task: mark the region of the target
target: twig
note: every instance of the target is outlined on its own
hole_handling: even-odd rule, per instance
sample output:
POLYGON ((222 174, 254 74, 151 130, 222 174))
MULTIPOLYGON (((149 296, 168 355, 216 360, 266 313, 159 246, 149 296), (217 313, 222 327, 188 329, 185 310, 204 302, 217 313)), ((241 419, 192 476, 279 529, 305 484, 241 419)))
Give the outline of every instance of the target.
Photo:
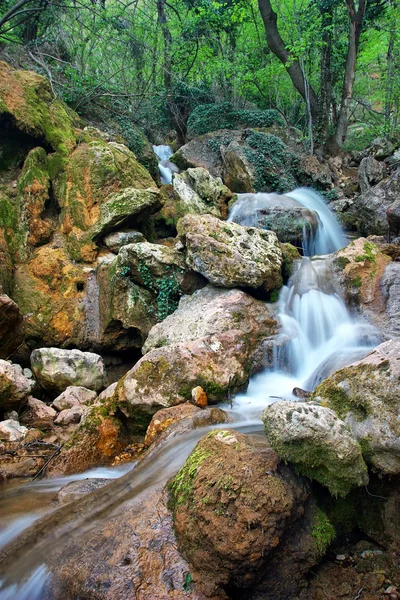
POLYGON ((373 494, 370 492, 369 491, 367 485, 365 485, 365 489, 368 495, 372 497, 377 498, 384 500, 388 500, 388 498, 381 496, 373 494))
POLYGON ((60 446, 55 450, 55 451, 48 459, 41 468, 36 474, 33 478, 32 481, 34 481, 43 473, 44 473, 47 467, 53 458, 58 455, 62 448, 64 444, 60 446))

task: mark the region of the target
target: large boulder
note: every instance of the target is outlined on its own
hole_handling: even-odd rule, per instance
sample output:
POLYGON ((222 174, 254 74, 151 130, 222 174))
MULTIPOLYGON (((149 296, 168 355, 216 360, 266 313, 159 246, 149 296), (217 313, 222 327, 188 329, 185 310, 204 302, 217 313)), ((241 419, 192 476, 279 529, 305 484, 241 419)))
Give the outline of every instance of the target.
POLYGON ((173 188, 175 193, 174 212, 174 217, 175 221, 187 214, 211 214, 217 217, 226 217, 228 203, 232 196, 232 192, 223 184, 221 179, 213 177, 206 169, 200 168, 190 169, 174 176, 173 181, 173 188))
POLYGON ((326 406, 334 410, 338 416, 346 423, 361 446, 365 461, 371 465, 378 472, 391 475, 400 473, 400 341, 390 340, 380 345, 368 356, 335 373, 316 388, 314 396, 326 406))
POLYGON ((259 130, 250 129, 240 130, 232 130, 222 129, 196 137, 178 150, 171 159, 183 170, 198 167, 207 169, 211 175, 222 178, 225 185, 234 192, 241 193, 259 191, 275 191, 283 193, 300 185, 310 185, 316 182, 319 188, 330 188, 332 184, 327 167, 316 160, 310 167, 309 161, 299 157, 305 151, 298 137, 298 132, 292 128, 272 126, 259 130))
POLYGON ((372 235, 387 235, 388 231, 388 227, 386 211, 389 206, 398 199, 400 192, 400 168, 388 178, 369 188, 358 196, 348 210, 343 213, 343 217, 348 226, 357 229, 358 233, 365 236, 372 235))
POLYGON ((385 302, 385 318, 383 326, 388 333, 390 337, 400 337, 400 262, 392 262, 387 265, 381 281, 381 288, 385 302))
POLYGON ((31 357, 31 364, 32 370, 36 378, 42 387, 47 390, 63 392, 69 386, 81 386, 98 392, 106 387, 106 376, 104 364, 100 356, 96 354, 88 352, 83 352, 79 350, 67 350, 55 348, 40 348, 32 352, 31 357))
POLYGON ((354 487, 368 483, 367 467, 362 457, 361 448, 342 420, 332 410, 314 403, 306 402, 290 402, 284 401, 274 403, 266 408, 263 414, 263 420, 266 434, 271 445, 280 457, 294 465, 297 471, 310 478, 318 481, 329 489, 330 493, 335 496, 345 496, 354 487))
POLYGON ((18 130, 39 140, 43 140, 54 150, 65 156, 76 146, 76 135, 73 127, 75 116, 62 101, 54 97, 49 81, 39 74, 29 71, 14 70, 6 62, 0 62, 0 120, 10 119, 18 130))
POLYGON ((332 258, 335 269, 339 276, 339 280, 343 286, 346 298, 349 304, 360 306, 370 314, 382 312, 385 306, 385 302, 383 292, 381 285, 381 280, 387 266, 391 261, 390 257, 383 253, 376 244, 365 238, 358 238, 350 243, 348 246, 335 253, 332 258))
POLYGON ((318 559, 320 554, 311 535, 312 521, 310 517, 309 492, 306 485, 287 467, 281 463, 274 451, 261 439, 243 435, 232 430, 222 429, 211 432, 201 439, 183 467, 169 483, 175 530, 182 549, 191 566, 191 571, 207 597, 213 597, 225 589, 234 590, 237 597, 244 597, 246 589, 261 581, 268 595, 262 597, 279 599, 295 597, 300 578, 318 559), (290 565, 284 559, 283 546, 290 565), (296 532, 302 531, 297 539, 296 532), (290 578, 283 577, 290 572, 290 578))
POLYGON ((248 227, 242 227, 234 223, 223 222, 216 218, 209 215, 196 216, 187 215, 178 222, 178 233, 186 248, 186 264, 194 270, 200 273, 214 285, 222 287, 233 287, 260 288, 267 292, 281 287, 282 283, 281 269, 282 263, 282 253, 275 233, 248 227))
POLYGON ((0 359, 6 359, 15 352, 22 343, 24 339, 23 317, 17 304, 6 295, 0 295, 0 359))
POLYGON ((315 236, 319 222, 318 215, 312 210, 306 208, 294 199, 287 196, 270 193, 272 194, 240 194, 237 201, 231 207, 230 220, 240 225, 251 226, 274 231, 280 242, 292 244, 296 247, 300 247, 315 236))
POLYGON ((371 154, 361 160, 359 167, 359 177, 360 189, 361 193, 367 192, 372 186, 381 182, 384 177, 385 173, 385 163, 381 161, 377 161, 371 154))
POLYGON ((0 360, 0 410, 5 411, 19 408, 30 394, 34 386, 34 382, 30 378, 26 377, 21 366, 20 365, 12 364, 4 360, 0 360))
MULTIPOLYGON (((272 311, 267 305, 238 290, 226 290, 209 285, 190 296, 184 296, 180 301, 177 310, 163 321, 152 328, 143 347, 144 354, 156 348, 188 342, 211 335, 217 335, 235 329, 241 337, 248 336, 252 338, 251 344, 262 343, 263 339, 273 336, 277 331, 277 324, 272 311)), ((253 347, 254 354, 258 353, 257 348, 253 347)))

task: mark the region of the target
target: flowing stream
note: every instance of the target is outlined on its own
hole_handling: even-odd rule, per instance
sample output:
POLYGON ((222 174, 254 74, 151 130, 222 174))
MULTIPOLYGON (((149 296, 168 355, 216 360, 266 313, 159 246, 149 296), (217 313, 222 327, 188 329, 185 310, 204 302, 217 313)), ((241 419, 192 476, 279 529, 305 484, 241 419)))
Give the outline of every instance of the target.
MULTIPOLYGON (((312 190, 300 189, 287 195, 319 214, 319 228, 312 241, 304 245, 304 255, 287 285, 282 289, 278 304, 281 332, 276 344, 274 367, 252 378, 246 393, 234 398, 231 410, 235 422, 229 426, 245 433, 260 434, 262 430, 261 413, 265 406, 277 399, 295 399, 292 392, 295 387, 311 390, 334 371, 364 356, 381 341, 379 332, 360 318, 351 315, 339 293, 329 261, 324 255, 346 245, 346 238, 321 198, 312 190), (317 256, 306 255, 311 251, 318 252, 317 256)), ((196 443, 211 428, 202 428, 170 439, 145 457, 141 462, 118 469, 103 469, 66 478, 52 479, 23 485, 13 484, 4 485, 0 509, 0 600, 40 600, 51 575, 46 565, 46 558, 68 538, 78 536, 111 515, 124 502, 161 486, 181 467, 196 443), (93 476, 115 478, 113 482, 91 494, 60 508, 49 503, 50 496, 70 481, 93 476)), ((241 198, 241 210, 248 212, 249 224, 254 224, 252 215, 255 204, 263 201, 264 194, 248 195, 245 207, 241 198)))
POLYGON ((161 178, 161 184, 171 184, 172 180, 173 172, 175 171, 174 166, 169 160, 172 155, 173 155, 173 151, 170 146, 166 145, 153 145, 153 150, 159 160, 158 166, 161 178))

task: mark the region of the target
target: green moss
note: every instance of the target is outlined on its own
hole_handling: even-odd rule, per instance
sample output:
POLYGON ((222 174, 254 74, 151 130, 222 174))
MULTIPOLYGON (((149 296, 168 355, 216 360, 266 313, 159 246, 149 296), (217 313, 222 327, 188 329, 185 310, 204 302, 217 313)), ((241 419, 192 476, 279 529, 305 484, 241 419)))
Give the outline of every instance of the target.
POLYGON ((361 365, 355 369, 349 368, 342 369, 337 373, 341 374, 336 377, 334 375, 322 382, 316 389, 313 394, 312 399, 318 397, 322 398, 322 405, 333 409, 339 418, 345 418, 348 413, 352 412, 357 419, 361 421, 365 420, 371 413, 371 408, 363 394, 358 392, 357 374, 361 375, 364 372, 371 372, 371 367, 368 365, 361 365), (337 384, 344 381, 350 386, 349 393, 337 384))
POLYGON ((343 257, 337 257, 334 262, 335 265, 341 270, 343 270, 346 266, 348 264, 351 262, 347 257, 341 256, 343 257))
POLYGON ((374 244, 370 242, 366 241, 364 244, 364 254, 356 257, 354 262, 363 262, 367 261, 372 263, 376 263, 376 255, 378 251, 378 247, 374 244))
POLYGON ((273 110, 247 110, 235 109, 232 104, 226 102, 221 104, 204 104, 196 107, 192 112, 188 120, 188 131, 192 137, 205 134, 209 132, 221 129, 235 129, 251 127, 268 127, 274 124, 283 124, 282 119, 277 111, 273 110))
POLYGON ((351 285, 354 287, 361 288, 362 286, 362 281, 361 276, 358 276, 351 281, 351 285))
POLYGON ((314 516, 312 530, 312 535, 315 546, 320 556, 324 555, 328 547, 336 537, 336 532, 334 527, 325 513, 317 506, 314 516))
POLYGON ((211 451, 202 449, 197 446, 187 459, 183 467, 178 472, 174 478, 169 482, 168 486, 170 493, 171 507, 190 501, 193 488, 193 484, 199 468, 204 461, 211 455, 211 451))

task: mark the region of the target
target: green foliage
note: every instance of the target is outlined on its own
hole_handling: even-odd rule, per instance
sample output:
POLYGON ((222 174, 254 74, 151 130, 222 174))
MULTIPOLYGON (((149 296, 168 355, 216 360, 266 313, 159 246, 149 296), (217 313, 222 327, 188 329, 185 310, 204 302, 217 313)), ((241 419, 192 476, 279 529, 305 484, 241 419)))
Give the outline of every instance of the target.
POLYGON ((192 493, 193 485, 195 479, 199 468, 204 461, 211 455, 211 451, 196 447, 187 459, 183 467, 178 472, 168 485, 170 493, 172 507, 189 501, 192 493))
POLYGON ((174 276, 165 276, 158 281, 158 285, 159 289, 156 301, 157 301, 157 316, 160 322, 163 320, 169 315, 176 310, 181 293, 181 289, 174 276))
POLYGON ((221 129, 237 129, 251 127, 255 128, 268 127, 274 124, 283 124, 280 115, 274 110, 243 110, 235 109, 232 104, 226 102, 221 104, 209 104, 201 105, 194 109, 188 120, 188 129, 192 137, 221 129))
POLYGON ((184 582, 182 586, 185 592, 186 593, 190 591, 191 584, 193 581, 193 579, 189 571, 188 573, 186 573, 184 582))
POLYGON ((329 520, 327 516, 321 509, 317 507, 312 530, 312 536, 314 540, 315 545, 319 555, 322 556, 324 555, 330 543, 334 540, 336 536, 336 532, 334 527, 329 520))

